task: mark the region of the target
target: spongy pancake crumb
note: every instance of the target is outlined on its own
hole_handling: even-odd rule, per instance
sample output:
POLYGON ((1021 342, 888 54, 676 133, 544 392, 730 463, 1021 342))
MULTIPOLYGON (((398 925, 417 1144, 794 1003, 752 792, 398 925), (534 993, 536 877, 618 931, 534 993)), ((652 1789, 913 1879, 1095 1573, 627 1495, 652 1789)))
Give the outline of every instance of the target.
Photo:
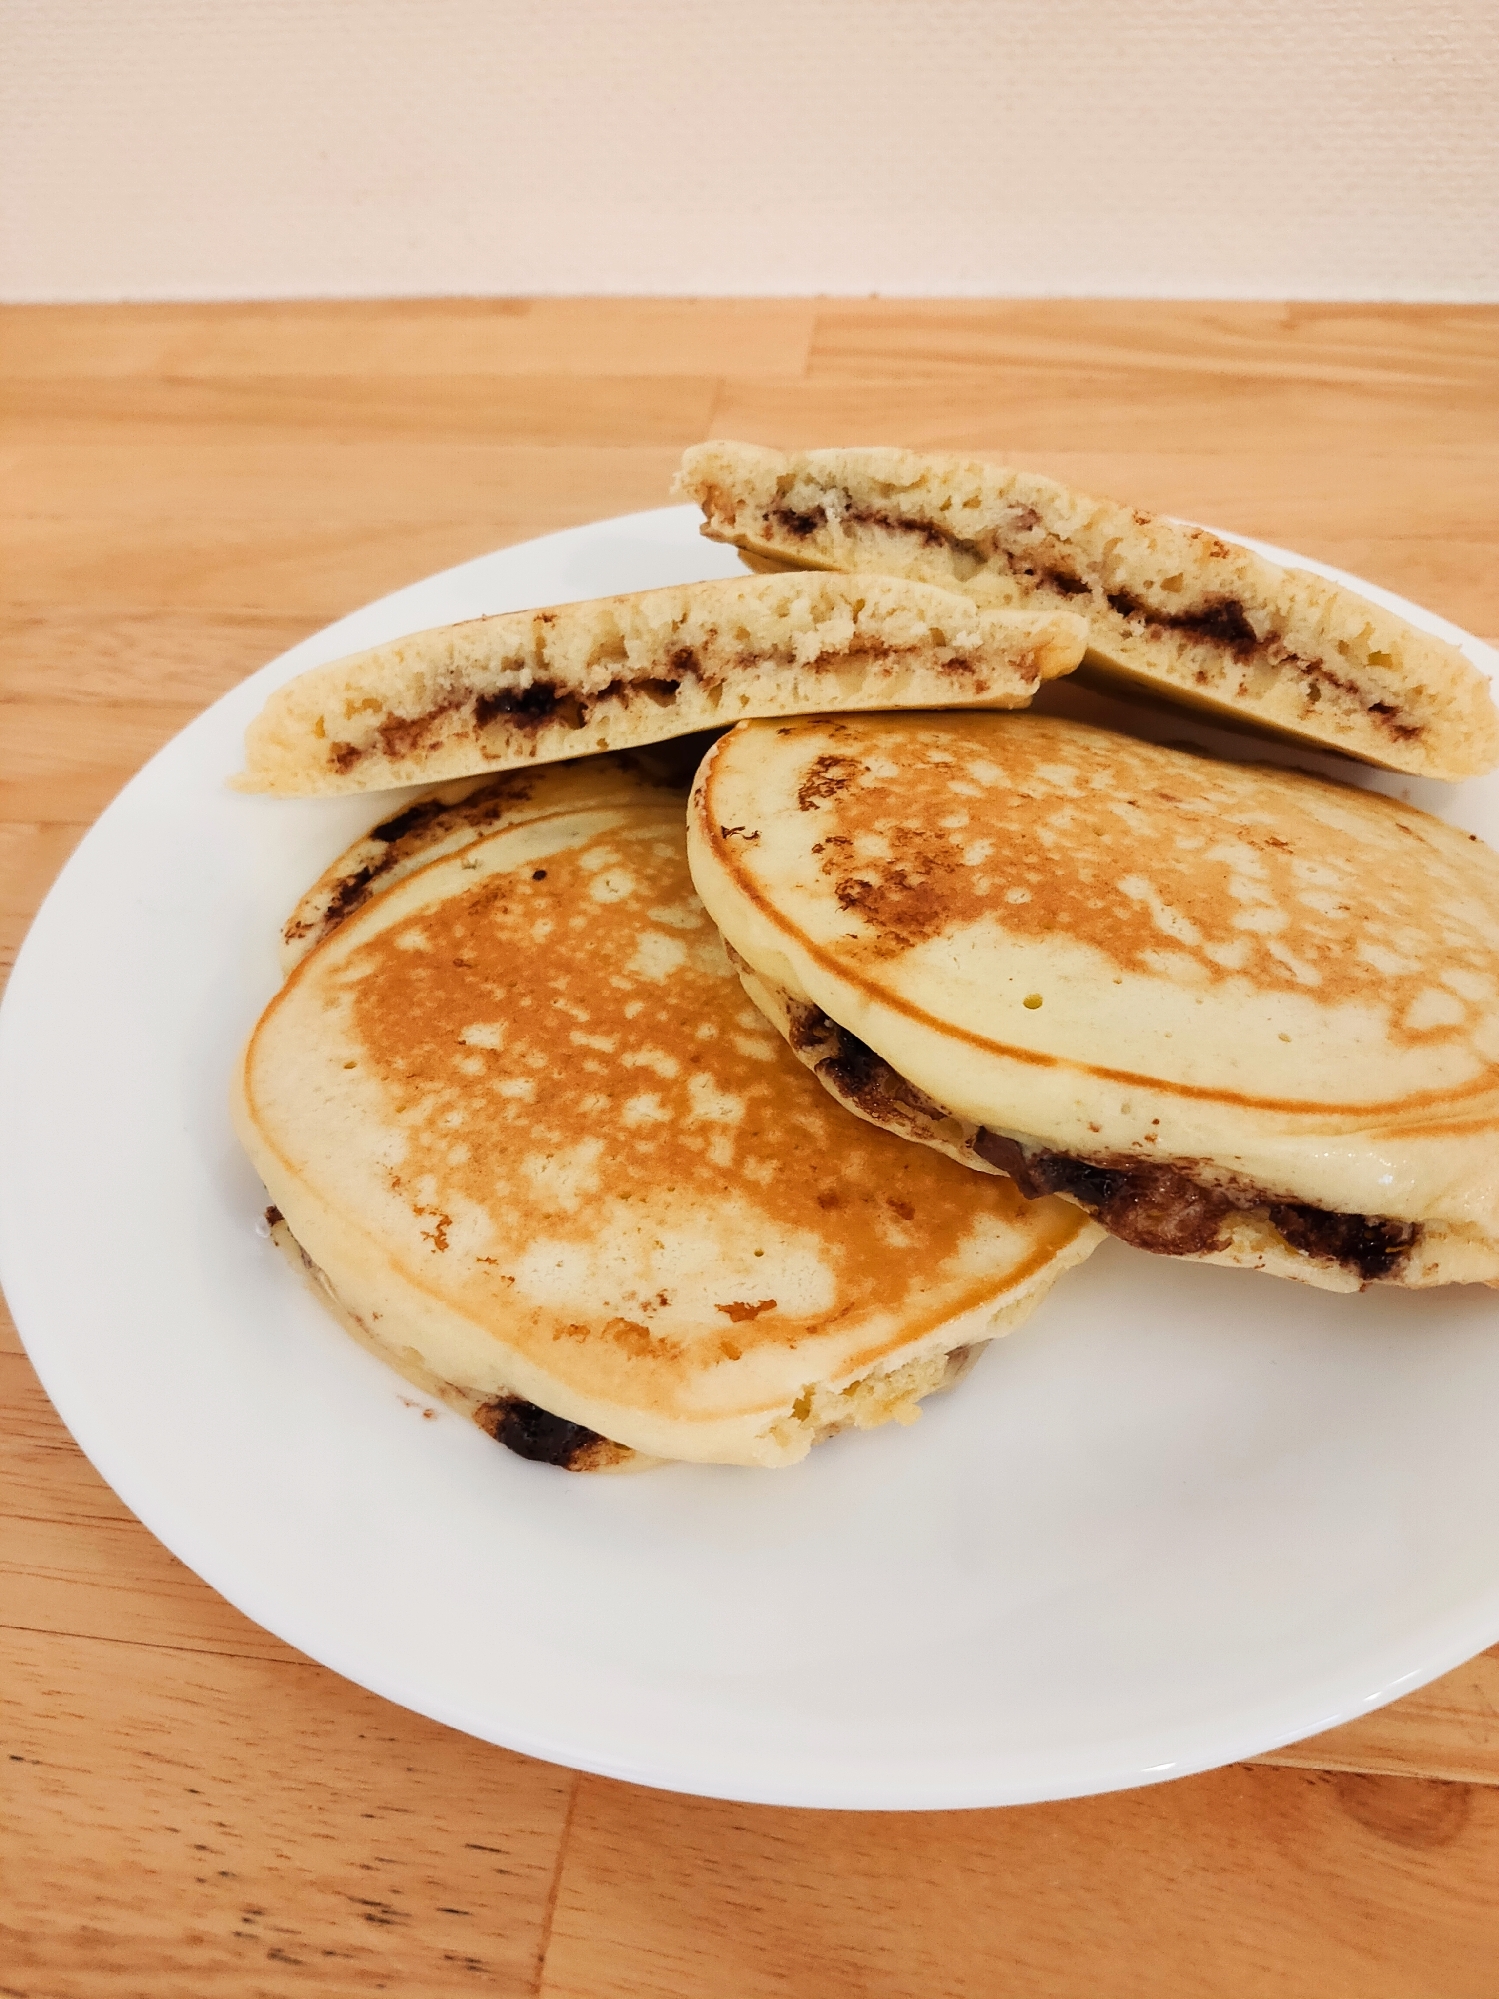
POLYGON ((727 579, 486 618, 416 634, 307 672, 274 693, 247 733, 243 789, 301 796, 447 780, 644 745, 753 716, 879 708, 1026 705, 1042 682, 1077 666, 1087 629, 1065 608, 1020 611, 981 607, 962 595, 905 578, 785 574, 727 579))
POLYGON ((1089 621, 1088 669, 1094 676, 1390 768, 1449 780, 1473 775, 1499 764, 1499 718, 1485 678, 1456 647, 1346 588, 1306 571, 1290 570, 1202 529, 1076 492, 1044 476, 963 457, 875 448, 788 453, 717 440, 687 450, 676 489, 703 506, 706 533, 764 558, 838 571, 891 573, 966 592, 978 603, 1010 607, 1064 606, 1089 621))

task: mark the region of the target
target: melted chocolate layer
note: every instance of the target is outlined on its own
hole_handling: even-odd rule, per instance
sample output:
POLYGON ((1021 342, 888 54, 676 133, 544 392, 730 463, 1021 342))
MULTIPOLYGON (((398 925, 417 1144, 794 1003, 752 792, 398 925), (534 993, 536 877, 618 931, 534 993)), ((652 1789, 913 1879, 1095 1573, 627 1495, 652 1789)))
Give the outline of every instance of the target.
POLYGON ((1270 1220, 1289 1245, 1306 1254, 1349 1264, 1366 1280, 1385 1276, 1413 1245, 1419 1232, 1418 1225, 1374 1217, 1337 1214, 1304 1204, 1272 1203, 1269 1208, 1270 1220))
POLYGON ((344 920, 368 899, 369 886, 376 872, 374 866, 366 865, 347 876, 339 884, 328 904, 324 919, 326 927, 331 929, 344 920))
POLYGON ((477 695, 474 704, 474 719, 477 727, 483 729, 502 717, 519 723, 538 723, 550 718, 559 706, 559 692, 554 684, 536 681, 521 691, 504 690, 477 695))
POLYGON ((517 1397, 499 1396, 482 1406, 475 1414, 480 1427, 501 1444, 524 1459, 568 1469, 581 1469, 593 1449, 606 1441, 586 1426, 572 1423, 517 1397))
POLYGON ((1128 591, 1116 591, 1108 595, 1107 602, 1121 616, 1143 615, 1151 625, 1182 631, 1193 637, 1221 645, 1241 661, 1277 643, 1272 637, 1261 638, 1255 633, 1241 601, 1225 597, 1210 599, 1194 611, 1168 612, 1151 607, 1128 591))
POLYGON ((873 1122, 909 1132, 912 1111, 927 1117, 943 1117, 942 1107, 906 1079, 866 1044, 810 1003, 792 1002, 789 1008, 789 1039, 798 1052, 816 1055, 818 1050, 827 1050, 813 1064, 814 1072, 831 1084, 839 1096, 855 1106, 873 1122))
MULTIPOLYGON (((1006 548, 996 531, 970 541, 930 523, 903 518, 874 508, 863 508, 847 505, 840 516, 842 520, 914 536, 933 546, 945 547, 959 557, 971 574, 998 556, 1018 575, 1066 597, 1090 593, 1091 585, 1066 567, 1033 562, 1006 548)), ((805 513, 778 506, 768 517, 798 539, 803 539, 828 525, 823 513, 805 513)), ((1040 525, 1040 516, 1028 507, 1013 517, 1011 532, 1023 532, 1040 525)))
POLYGON ((1240 1204, 1219 1190, 1200 1184, 1173 1167, 1147 1162, 1123 1162, 1103 1166, 1065 1155, 1042 1152, 1026 1154, 1015 1141, 981 1128, 973 1144, 977 1155, 1011 1176, 1028 1199, 1052 1193, 1068 1195, 1119 1238, 1154 1253, 1184 1255, 1211 1253, 1225 1246, 1224 1221, 1240 1204))
MULTIPOLYGON (((1175 1165, 1118 1157, 1099 1162, 1041 1149, 1027 1151, 1015 1140, 981 1126, 971 1145, 976 1156, 1011 1177, 1028 1200, 1054 1194, 1070 1197, 1113 1235, 1154 1254, 1208 1255, 1227 1246, 1227 1221, 1235 1214, 1262 1208, 1289 1247, 1313 1259, 1343 1264, 1367 1282, 1388 1275, 1419 1238, 1419 1225, 1387 1218, 1340 1214, 1307 1204, 1289 1203, 1251 1187, 1228 1189, 1197 1180, 1175 1165)), ((791 1001, 788 1011, 791 1047, 815 1058, 814 1068, 842 1097, 874 1122, 910 1132, 913 1111, 926 1117, 948 1115, 941 1106, 897 1072, 871 1048, 811 1003, 791 1001)))
POLYGON ((1280 1202, 1267 1194, 1254 1202, 1254 1189, 1230 1192, 1196 1180, 1173 1166, 1120 1158, 1102 1164, 1042 1150, 1027 1153, 1014 1140, 981 1128, 973 1144, 977 1155, 1011 1176, 1028 1199, 1051 1193, 1071 1196, 1113 1234, 1143 1249, 1164 1254, 1209 1254, 1224 1247, 1226 1219, 1251 1205, 1264 1207, 1273 1226, 1291 1248, 1314 1259, 1344 1264, 1367 1282, 1388 1275, 1417 1240, 1420 1225, 1386 1218, 1336 1213, 1308 1204, 1280 1202))
POLYGON ((432 798, 414 804, 374 827, 369 837, 387 844, 394 842, 428 824, 451 808, 440 799, 432 798))
MULTIPOLYGON (((598 705, 631 693, 642 693, 661 706, 669 706, 693 668, 684 666, 678 674, 641 680, 615 679, 595 693, 583 697, 551 682, 536 680, 524 689, 477 694, 470 706, 474 728, 481 733, 499 720, 520 729, 538 729, 545 724, 560 723, 572 730, 586 725, 598 705)), ((434 725, 464 704, 448 701, 415 718, 391 717, 378 728, 376 742, 363 747, 348 743, 330 744, 329 763, 342 774, 373 753, 399 758, 423 749, 434 725)), ((404 832, 407 815, 402 814, 387 824, 404 832)), ((376 837, 393 840, 399 833, 377 827, 376 837)), ((409 808, 412 814, 422 813, 422 805, 409 808)))

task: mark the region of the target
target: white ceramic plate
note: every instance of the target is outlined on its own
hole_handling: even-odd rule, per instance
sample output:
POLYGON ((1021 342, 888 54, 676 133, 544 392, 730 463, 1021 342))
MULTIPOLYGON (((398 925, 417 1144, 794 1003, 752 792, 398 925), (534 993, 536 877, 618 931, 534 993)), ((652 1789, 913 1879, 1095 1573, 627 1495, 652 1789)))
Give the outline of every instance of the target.
MULTIPOLYGON (((1129 1786, 1251 1755, 1356 1715, 1448 1669, 1499 1637, 1499 1300, 1486 1291, 1337 1297, 1248 1273, 1170 1264, 1111 1242, 916 1426, 837 1439, 789 1471, 677 1467, 625 1480, 579 1478, 521 1462, 445 1409, 427 1421, 418 1397, 325 1318, 257 1228, 265 1196, 233 1140, 224 1104, 231 1061, 277 981, 276 930, 300 892, 388 801, 273 802, 228 793, 244 726, 273 686, 312 665, 402 632, 492 611, 737 571, 683 507, 602 523, 486 557, 401 591, 295 648, 198 719, 134 780, 85 840, 36 919, 0 1018, 0 1268, 29 1352, 66 1422, 109 1483, 175 1553, 252 1618, 355 1681, 464 1731, 563 1763, 680 1790, 801 1805, 902 1808, 992 1805, 1129 1786)), ((1449 788, 1372 777, 1499 844, 1499 781, 1449 788)), ((1054 698, 1239 754, 1243 741, 1057 689, 1054 698)), ((1493 668, 1495 656, 1426 613, 1357 584, 1493 668)))

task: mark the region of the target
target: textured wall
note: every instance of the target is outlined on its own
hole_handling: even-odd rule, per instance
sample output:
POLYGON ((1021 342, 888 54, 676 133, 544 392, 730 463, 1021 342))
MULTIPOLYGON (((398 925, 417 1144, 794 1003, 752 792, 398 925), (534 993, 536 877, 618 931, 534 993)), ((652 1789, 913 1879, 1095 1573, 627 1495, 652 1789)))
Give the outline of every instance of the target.
POLYGON ((615 292, 1499 298, 1499 5, 1489 0, 777 0, 70 0, 0 0, 0 297, 71 299, 615 292))

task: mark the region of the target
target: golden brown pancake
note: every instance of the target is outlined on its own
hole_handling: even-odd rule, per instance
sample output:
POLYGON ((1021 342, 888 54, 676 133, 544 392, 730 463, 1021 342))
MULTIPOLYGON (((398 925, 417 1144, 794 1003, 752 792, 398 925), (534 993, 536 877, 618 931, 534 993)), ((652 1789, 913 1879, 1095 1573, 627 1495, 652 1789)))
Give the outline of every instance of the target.
POLYGON ((289 973, 305 954, 363 904, 415 871, 503 826, 516 826, 528 818, 554 816, 559 811, 638 800, 644 790, 685 793, 714 732, 702 732, 644 748, 547 767, 543 781, 531 770, 452 782, 403 800, 401 806, 338 857, 303 896, 282 929, 282 972, 289 973))
POLYGON ((424 1383, 445 1384, 525 1454, 591 1467, 623 1455, 774 1465, 793 1462, 833 1430, 913 1418, 921 1396, 951 1381, 974 1346, 1019 1322, 1101 1233, 1067 1202, 1023 1200, 1010 1181, 986 1179, 845 1115, 748 1004, 687 876, 682 798, 631 772, 540 772, 515 822, 485 827, 354 908, 300 959, 252 1035, 236 1085, 236 1123, 277 1211, 352 1323, 424 1383))
POLYGON ((1290 771, 1225 763, 1042 715, 751 723, 719 740, 699 771, 688 832, 694 879, 705 904, 746 969, 746 988, 832 1091, 859 1114, 1035 1192, 1061 1192, 1140 1248, 1263 1269, 1336 1290, 1374 1281, 1413 1286, 1499 1278, 1499 857, 1473 837, 1397 801, 1290 771))

